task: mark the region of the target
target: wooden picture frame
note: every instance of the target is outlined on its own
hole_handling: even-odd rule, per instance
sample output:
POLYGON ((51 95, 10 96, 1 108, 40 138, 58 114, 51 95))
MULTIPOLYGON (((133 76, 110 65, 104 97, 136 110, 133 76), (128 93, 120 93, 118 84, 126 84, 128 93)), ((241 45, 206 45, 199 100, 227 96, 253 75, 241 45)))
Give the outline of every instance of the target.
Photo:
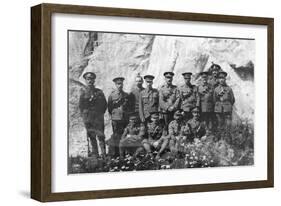
POLYGON ((243 189, 273 187, 274 181, 274 77, 273 64, 274 58, 273 53, 274 49, 274 22, 273 18, 251 17, 192 13, 128 9, 85 6, 50 4, 41 4, 31 8, 31 198, 44 202, 54 201, 75 200, 101 198, 120 197, 148 195, 213 191, 243 189), (267 128, 267 179, 259 181, 251 181, 219 183, 211 184, 177 185, 144 188, 124 189, 116 189, 89 191, 69 192, 53 193, 51 189, 52 182, 51 141, 52 110, 51 105, 52 98, 51 87, 51 56, 51 31, 51 16, 55 13, 61 13, 83 15, 114 16, 119 17, 133 17, 137 18, 177 20, 199 22, 214 22, 240 24, 261 25, 267 26, 267 76, 268 82, 267 87, 268 97, 267 101, 268 105, 267 128))

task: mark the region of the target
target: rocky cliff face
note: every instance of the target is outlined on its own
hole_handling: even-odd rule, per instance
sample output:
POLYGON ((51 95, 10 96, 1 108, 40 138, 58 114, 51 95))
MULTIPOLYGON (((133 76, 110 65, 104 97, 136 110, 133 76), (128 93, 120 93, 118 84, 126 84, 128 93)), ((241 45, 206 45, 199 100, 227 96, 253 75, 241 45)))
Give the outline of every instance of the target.
MULTIPOLYGON (((70 155, 74 156, 78 154, 82 155, 86 155, 86 136, 81 118, 78 109, 78 103, 79 91, 84 84, 82 76, 84 72, 91 71, 97 73, 96 86, 102 89, 107 97, 114 87, 112 79, 117 76, 125 76, 124 90, 129 92, 134 84, 134 78, 139 72, 141 75, 150 74, 155 75, 154 87, 158 88, 163 82, 163 71, 172 71, 176 74, 174 80, 174 84, 180 85, 184 82, 181 73, 185 71, 190 71, 194 73, 193 80, 193 84, 198 81, 197 74, 202 71, 207 70, 213 62, 221 65, 222 69, 228 73, 227 82, 233 89, 236 99, 234 110, 234 122, 246 120, 253 123, 254 117, 254 76, 255 54, 255 42, 251 40, 219 39, 215 38, 175 37, 145 35, 139 35, 108 33, 82 32, 69 32, 69 119, 70 123, 69 134, 70 155)), ((107 113, 105 116, 105 132, 108 139, 112 131, 107 113)))

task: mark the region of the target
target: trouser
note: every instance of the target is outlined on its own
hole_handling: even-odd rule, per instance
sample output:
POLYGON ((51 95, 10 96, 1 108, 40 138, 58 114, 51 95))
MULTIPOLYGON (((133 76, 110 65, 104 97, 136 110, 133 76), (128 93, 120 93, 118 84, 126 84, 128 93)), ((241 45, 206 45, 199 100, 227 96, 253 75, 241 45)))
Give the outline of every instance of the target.
POLYGON ((164 150, 165 149, 166 149, 169 143, 170 137, 170 136, 166 135, 168 136, 162 136, 160 139, 156 140, 150 138, 146 139, 145 138, 142 142, 142 144, 147 153, 150 153, 152 149, 154 150, 158 150, 158 154, 161 155, 161 154, 164 150))
POLYGON ((231 132, 232 117, 231 112, 225 112, 223 113, 216 113, 216 115, 218 123, 218 129, 221 131, 231 132))
POLYGON ((126 126, 127 122, 123 120, 112 120, 112 124, 113 134, 112 136, 113 140, 113 144, 109 146, 110 155, 115 157, 119 156, 119 149, 120 139, 123 133, 126 126))
POLYGON ((213 128, 213 120, 214 122, 213 112, 202 112, 201 114, 201 118, 202 122, 204 122, 208 130, 212 130, 213 128))
POLYGON ((142 139, 137 135, 130 135, 132 136, 128 136, 123 139, 120 140, 119 147, 119 151, 120 157, 124 157, 126 151, 132 154, 136 151, 136 149, 140 147, 141 145, 142 139))
POLYGON ((165 112, 167 113, 162 113, 163 118, 164 122, 164 135, 168 135, 168 127, 169 123, 173 120, 173 116, 174 112, 165 112))
POLYGON ((98 138, 100 150, 100 154, 103 155, 105 155, 105 137, 104 133, 101 129, 99 130, 93 127, 94 126, 90 123, 88 121, 85 125, 87 132, 87 136, 90 141, 92 149, 91 153, 90 151, 88 155, 88 156, 92 156, 94 155, 98 156, 99 152, 98 151, 97 139, 95 138, 98 138))

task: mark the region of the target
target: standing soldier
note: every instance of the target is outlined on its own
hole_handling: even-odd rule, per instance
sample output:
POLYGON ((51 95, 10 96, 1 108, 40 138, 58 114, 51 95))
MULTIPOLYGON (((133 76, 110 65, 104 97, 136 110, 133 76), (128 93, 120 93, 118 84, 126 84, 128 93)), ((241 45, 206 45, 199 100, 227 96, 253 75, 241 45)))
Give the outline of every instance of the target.
POLYGON ((213 96, 213 100, 215 104, 214 111, 216 114, 216 118, 217 116, 219 130, 225 130, 230 131, 231 124, 232 120, 232 113, 233 105, 235 102, 235 98, 232 90, 226 83, 226 79, 227 73, 225 72, 220 72, 218 75, 219 81, 219 85, 215 88, 213 96))
POLYGON ((85 80, 87 85, 85 89, 81 91, 79 102, 79 107, 87 133, 88 140, 90 140, 92 148, 92 153, 87 155, 92 156, 98 156, 98 149, 96 137, 98 138, 99 142, 101 156, 105 156, 105 146, 104 123, 104 114, 107 107, 107 103, 103 91, 95 87, 94 85, 96 77, 95 73, 90 72, 86 72, 83 76, 85 80))
POLYGON ((115 156, 115 157, 119 155, 119 144, 121 136, 123 133, 125 127, 126 127, 128 119, 127 114, 128 116, 129 104, 129 95, 125 92, 123 90, 123 84, 124 78, 122 77, 117 77, 113 79, 114 84, 115 82, 116 89, 112 91, 108 98, 108 111, 112 121, 112 127, 113 131, 112 140, 113 144, 109 150, 111 154, 109 155, 115 156))
POLYGON ((139 111, 139 102, 141 90, 142 91, 144 90, 143 83, 143 79, 140 75, 139 73, 136 77, 135 81, 135 85, 130 94, 130 99, 129 99, 131 106, 130 104, 131 110, 132 112, 136 112, 138 115, 139 111))
POLYGON ((197 88, 196 86, 191 84, 191 77, 192 73, 190 72, 186 72, 181 74, 183 75, 185 82, 186 83, 179 88, 180 96, 180 106, 181 108, 184 112, 184 119, 185 121, 189 120, 192 116, 191 111, 192 108, 196 106, 197 100, 197 88))
POLYGON ((159 105, 161 113, 162 113, 165 125, 165 133, 167 136, 168 130, 168 125, 171 120, 172 120, 174 111, 176 111, 178 109, 180 100, 180 95, 179 91, 176 86, 172 84, 174 73, 172 72, 165 72, 164 74, 166 83, 162 86, 161 87, 159 91, 159 105))
POLYGON ((219 83, 218 78, 218 73, 222 71, 221 67, 219 66, 221 65, 215 64, 212 62, 212 64, 208 71, 210 72, 208 73, 212 75, 210 77, 208 81, 208 82, 213 88, 214 90, 216 86, 218 86, 219 83))
POLYGON ((206 72, 201 72, 200 74, 202 82, 201 83, 198 87, 198 106, 200 107, 201 111, 201 118, 205 123, 208 129, 211 130, 212 130, 213 127, 214 113, 213 93, 213 89, 212 85, 209 84, 207 78, 208 80, 208 73, 206 72))
POLYGON ((206 133, 206 127, 204 123, 205 122, 200 122, 200 111, 198 107, 194 107, 192 110, 192 119, 191 119, 184 124, 181 129, 181 136, 183 137, 183 141, 190 142, 197 138, 198 139, 202 138, 206 133))
POLYGON ((154 76, 152 75, 145 75, 144 77, 147 86, 145 90, 141 91, 140 97, 139 100, 139 112, 140 118, 142 122, 146 122, 149 120, 151 112, 158 112, 159 108, 159 94, 157 90, 152 87, 153 83, 154 76))

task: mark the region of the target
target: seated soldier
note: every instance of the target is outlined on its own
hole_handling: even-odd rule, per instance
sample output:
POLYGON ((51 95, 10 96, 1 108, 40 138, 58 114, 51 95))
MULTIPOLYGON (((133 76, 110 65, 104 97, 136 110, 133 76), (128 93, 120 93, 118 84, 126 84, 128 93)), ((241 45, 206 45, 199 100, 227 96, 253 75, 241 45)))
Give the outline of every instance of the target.
POLYGON ((167 146, 169 141, 168 136, 164 136, 163 134, 164 126, 159 120, 159 112, 152 112, 150 118, 151 121, 147 123, 147 129, 145 138, 142 142, 143 147, 148 154, 150 155, 152 150, 158 150, 158 152, 156 158, 156 159, 160 158, 161 153, 166 149, 166 145, 167 146))
POLYGON ((169 137, 169 147, 171 152, 173 153, 177 153, 178 149, 178 145, 180 138, 181 127, 182 127, 184 123, 183 122, 183 117, 182 110, 178 109, 174 114, 174 120, 170 122, 168 127, 169 137))
POLYGON ((199 109, 198 107, 194 107, 192 110, 192 115, 193 117, 182 126, 181 131, 181 136, 183 137, 182 141, 185 142, 193 142, 194 139, 201 139, 206 133, 206 127, 204 123, 199 121, 200 116, 199 109))
POLYGON ((125 128, 120 140, 119 147, 120 158, 124 158, 125 154, 125 152, 134 153, 137 148, 141 146, 141 143, 143 139, 143 137, 145 133, 145 127, 141 124, 139 123, 138 114, 136 113, 134 113, 130 115, 129 119, 129 123, 126 128, 125 128))

